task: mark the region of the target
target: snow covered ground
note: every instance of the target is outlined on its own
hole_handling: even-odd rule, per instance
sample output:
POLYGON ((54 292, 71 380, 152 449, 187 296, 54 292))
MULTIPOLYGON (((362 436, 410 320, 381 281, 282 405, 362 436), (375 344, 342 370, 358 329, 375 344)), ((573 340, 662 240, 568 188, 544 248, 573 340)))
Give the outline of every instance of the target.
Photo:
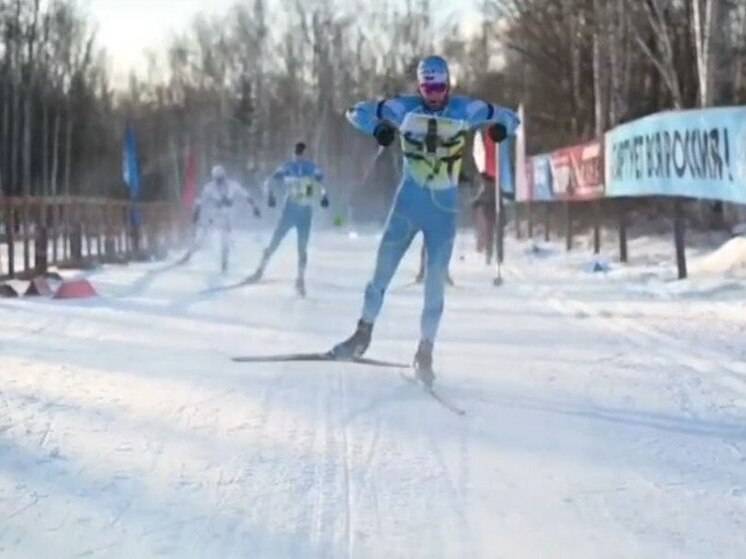
MULTIPOLYGON (((286 241, 262 284, 224 293, 200 293, 203 289, 243 277, 258 260, 262 236, 244 234, 235 244, 240 256, 230 277, 219 276, 217 254, 204 252, 183 268, 158 273, 159 264, 110 267, 88 274, 101 296, 90 301, 0 300, 0 556, 4 558, 144 557, 322 557, 657 558, 746 556, 746 273, 737 266, 696 268, 705 254, 693 254, 693 279, 674 283, 670 240, 643 239, 632 242, 630 266, 611 265, 609 273, 589 273, 590 253, 564 254, 559 245, 510 242, 503 287, 491 286, 492 273, 470 249, 471 239, 459 241, 452 269, 457 286, 448 290, 447 310, 435 356, 441 392, 467 410, 465 418, 452 414, 417 388, 402 381, 397 370, 336 363, 240 364, 229 361, 232 355, 327 349, 353 329, 374 257, 376 236, 323 232, 313 236, 307 300, 293 294, 294 238, 286 241)), ((421 289, 412 285, 418 250, 413 250, 392 285, 369 355, 409 362, 416 346, 421 289)))

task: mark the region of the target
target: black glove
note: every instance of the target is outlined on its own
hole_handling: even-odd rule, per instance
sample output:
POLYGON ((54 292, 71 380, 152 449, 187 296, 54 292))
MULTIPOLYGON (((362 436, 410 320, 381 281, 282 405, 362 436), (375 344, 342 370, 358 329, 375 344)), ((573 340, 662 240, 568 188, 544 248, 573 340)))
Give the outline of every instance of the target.
POLYGON ((499 143, 503 141, 507 136, 507 130, 505 126, 499 123, 495 123, 489 127, 487 131, 489 136, 494 142, 499 143))
POLYGON ((326 194, 321 198, 320 203, 321 207, 324 208, 328 208, 329 206, 329 200, 326 194))
POLYGON ((268 205, 270 208, 274 208, 276 205, 276 199, 273 193, 271 191, 268 196, 268 205))
POLYGON ((394 140, 395 136, 395 129, 388 124, 383 122, 378 124, 374 130, 373 134, 377 141, 380 146, 385 147, 389 146, 394 140))

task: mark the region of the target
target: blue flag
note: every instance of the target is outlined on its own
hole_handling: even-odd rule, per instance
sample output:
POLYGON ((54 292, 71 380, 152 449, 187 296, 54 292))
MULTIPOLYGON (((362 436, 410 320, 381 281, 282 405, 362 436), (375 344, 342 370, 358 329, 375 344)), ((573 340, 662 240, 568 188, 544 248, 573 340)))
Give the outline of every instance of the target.
MULTIPOLYGON (((141 192, 141 183, 140 166, 135 133, 133 128, 128 123, 125 133, 123 149, 123 178, 128 187, 130 194, 130 199, 133 203, 139 201, 141 192)), ((142 217, 138 208, 133 208, 131 212, 131 225, 138 226, 142 224, 142 217)))
POLYGON ((140 166, 137 147, 137 142, 133 128, 127 124, 124 140, 123 153, 123 178, 129 189, 130 193, 130 199, 133 201, 138 201, 140 197, 141 187, 140 166))

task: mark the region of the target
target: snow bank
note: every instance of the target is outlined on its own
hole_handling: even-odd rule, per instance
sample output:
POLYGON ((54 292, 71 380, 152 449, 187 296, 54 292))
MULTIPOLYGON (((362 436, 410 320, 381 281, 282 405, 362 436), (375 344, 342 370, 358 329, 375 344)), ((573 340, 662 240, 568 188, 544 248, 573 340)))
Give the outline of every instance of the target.
POLYGON ((690 268, 692 275, 734 274, 740 272, 746 274, 746 237, 734 237, 728 241, 715 251, 707 255, 692 261, 690 268))

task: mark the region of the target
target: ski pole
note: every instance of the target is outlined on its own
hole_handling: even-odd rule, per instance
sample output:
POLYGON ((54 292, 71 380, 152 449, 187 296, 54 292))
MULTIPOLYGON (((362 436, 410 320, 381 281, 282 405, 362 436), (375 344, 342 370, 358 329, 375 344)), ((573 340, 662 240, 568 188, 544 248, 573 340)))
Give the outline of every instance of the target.
MULTIPOLYGON (((380 157, 386 148, 383 146, 379 146, 374 157, 372 159, 368 165, 360 183, 360 188, 362 189, 366 188, 380 157)), ((348 210, 347 222, 351 224, 351 216, 350 216, 352 205, 351 203, 354 193, 353 189, 348 189, 348 200, 346 205, 348 210)))
POLYGON ((379 146, 377 151, 374 157, 368 167, 364 175, 361 183, 361 187, 366 187, 369 180, 372 175, 378 161, 380 157, 383 153, 386 147, 383 146, 379 146))

